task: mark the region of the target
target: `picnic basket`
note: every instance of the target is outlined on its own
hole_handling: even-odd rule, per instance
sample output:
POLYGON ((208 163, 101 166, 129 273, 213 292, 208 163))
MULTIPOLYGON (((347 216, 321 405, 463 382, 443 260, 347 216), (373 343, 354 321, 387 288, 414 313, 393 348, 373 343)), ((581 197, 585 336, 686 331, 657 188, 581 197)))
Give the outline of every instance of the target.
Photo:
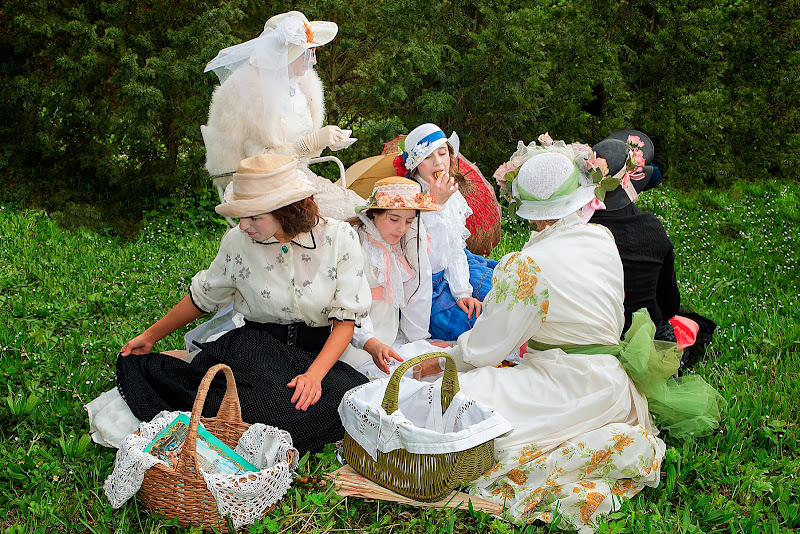
MULTIPOLYGON (((208 531, 215 528, 224 533, 229 532, 227 518, 219 517, 217 503, 200 471, 196 446, 198 428, 201 421, 205 428, 231 448, 235 448, 242 435, 252 425, 242 421, 240 404, 232 371, 227 365, 219 364, 208 370, 200 385, 193 405, 188 433, 175 468, 162 463, 155 464, 147 470, 138 494, 147 510, 157 511, 169 518, 175 517, 181 526, 202 526, 208 531), (216 417, 206 418, 201 415, 210 384, 219 371, 224 372, 227 384, 225 394, 216 417)), ((291 466, 296 450, 290 449, 286 454, 286 462, 291 466)), ((274 507, 276 503, 263 510, 262 518, 274 507)), ((288 475, 290 470, 280 470, 288 475)))
MULTIPOLYGON (((357 472, 376 483, 406 497, 423 502, 433 502, 441 500, 455 489, 474 480, 491 468, 494 463, 494 437, 510 430, 510 425, 498 415, 492 414, 491 419, 499 418, 490 429, 482 428, 478 433, 484 435, 491 435, 491 439, 465 449, 440 453, 418 453, 399 448, 385 452, 378 449, 375 458, 354 438, 346 423, 343 451, 345 460, 357 472)), ((444 375, 441 381, 441 409, 444 414, 459 391, 458 377, 454 360, 445 352, 435 352, 411 358, 399 366, 388 380, 381 406, 385 413, 382 417, 392 417, 399 408, 398 399, 401 383, 415 382, 407 378, 400 380, 408 369, 430 359, 443 357, 446 361, 444 375)), ((474 405, 471 401, 461 406, 467 409, 474 405)), ((339 411, 347 410, 344 399, 339 411)), ((359 391, 350 390, 355 397, 359 391)))

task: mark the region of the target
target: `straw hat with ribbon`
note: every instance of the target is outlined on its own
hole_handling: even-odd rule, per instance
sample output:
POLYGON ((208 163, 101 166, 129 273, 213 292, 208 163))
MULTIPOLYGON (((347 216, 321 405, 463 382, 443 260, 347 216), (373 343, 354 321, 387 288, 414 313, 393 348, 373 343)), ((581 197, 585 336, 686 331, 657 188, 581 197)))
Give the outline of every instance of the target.
POLYGON ((317 190, 301 178, 297 169, 297 159, 290 156, 271 154, 262 154, 242 160, 224 194, 224 201, 215 208, 218 214, 229 217, 248 217, 270 212, 314 195, 317 190))
POLYGON ((366 205, 357 208, 358 212, 374 209, 411 209, 425 212, 441 210, 439 206, 435 204, 432 194, 422 192, 420 184, 410 179, 399 177, 389 177, 377 181, 366 205))

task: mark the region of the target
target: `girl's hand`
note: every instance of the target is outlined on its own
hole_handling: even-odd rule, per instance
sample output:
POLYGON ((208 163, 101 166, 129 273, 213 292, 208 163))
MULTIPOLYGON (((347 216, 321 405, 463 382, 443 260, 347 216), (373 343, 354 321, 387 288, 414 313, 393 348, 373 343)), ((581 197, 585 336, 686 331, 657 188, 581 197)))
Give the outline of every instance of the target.
POLYGON ((308 373, 305 373, 297 376, 287 384, 287 387, 296 389, 295 390, 290 402, 295 405, 296 410, 301 410, 305 411, 310 406, 314 404, 320 399, 322 390, 321 384, 321 380, 308 373))
POLYGON ((142 355, 152 352, 152 348, 155 343, 147 338, 144 334, 140 334, 125 344, 119 354, 124 357, 131 354, 142 355))
POLYGON ((455 183, 455 179, 451 176, 443 171, 435 171, 430 180, 430 192, 434 198, 435 202, 440 205, 444 205, 449 198, 458 190, 458 186, 455 183))
POLYGON ((441 373, 443 371, 439 363, 439 358, 427 360, 413 368, 412 374, 413 378, 419 380, 424 377, 441 373))
POLYGON ((433 341, 429 343, 432 345, 441 348, 449 348, 453 347, 452 343, 451 343, 447 341, 439 340, 441 341, 433 341))
POLYGON ((389 374, 388 364, 392 358, 402 363, 403 359, 391 347, 381 342, 376 338, 372 337, 364 344, 364 350, 368 352, 372 357, 373 361, 378 368, 385 373, 389 374))
POLYGON ((468 319, 471 319, 473 311, 475 312, 475 316, 476 318, 480 316, 482 305, 481 301, 472 297, 463 297, 458 299, 456 303, 460 309, 462 309, 468 315, 468 319))

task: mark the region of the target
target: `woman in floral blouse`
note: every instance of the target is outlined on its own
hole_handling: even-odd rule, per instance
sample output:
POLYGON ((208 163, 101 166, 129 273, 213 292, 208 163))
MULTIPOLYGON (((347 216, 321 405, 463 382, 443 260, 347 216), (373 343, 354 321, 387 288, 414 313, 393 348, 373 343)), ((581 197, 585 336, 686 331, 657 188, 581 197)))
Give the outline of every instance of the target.
MULTIPOLYGON (((222 215, 241 218, 239 225, 223 237, 218 254, 208 269, 194 275, 188 293, 167 315, 124 346, 117 361, 118 389, 137 419, 149 420, 162 410, 190 410, 200 380, 210 367, 221 362, 233 368, 245 422, 261 422, 289 431, 300 452, 319 450, 324 444, 343 438, 343 430, 336 409, 345 391, 367 381, 364 376, 338 360, 352 338, 354 329, 368 313, 371 300, 369 287, 363 273, 363 259, 357 233, 346 223, 321 217, 312 197, 316 190, 299 178, 296 158, 265 154, 242 160, 225 199, 215 210, 222 215), (204 343, 191 361, 151 351, 156 342, 206 313, 214 313, 232 302, 234 309, 244 315, 246 325, 228 332, 216 341, 204 343)), ((215 415, 224 394, 225 385, 214 382, 205 403, 205 415, 215 415)))
POLYGON ((578 213, 595 199, 595 187, 587 169, 585 145, 522 146, 511 172, 505 173, 507 191, 517 203, 517 214, 535 223, 536 230, 521 251, 504 256, 493 273, 492 289, 484 301, 484 310, 472 329, 462 334, 450 352, 458 364, 461 389, 472 398, 491 407, 511 423, 515 430, 495 440, 497 464, 472 484, 471 492, 504 505, 510 518, 516 522, 550 521, 556 509, 562 516, 561 526, 592 532, 598 514, 609 512, 620 504, 619 496, 632 497, 645 486, 657 487, 665 446, 649 416, 651 410, 668 429, 677 421, 692 422, 698 432, 711 430, 719 419, 721 400, 715 391, 706 390, 705 404, 697 402, 697 412, 664 413, 664 389, 673 389, 668 377, 676 372, 680 361, 674 344, 655 351, 653 340, 655 328, 644 310, 620 344, 624 318, 622 265, 613 238, 603 226, 585 224, 578 213), (521 345, 528 346, 520 364, 513 367, 494 367, 521 345))

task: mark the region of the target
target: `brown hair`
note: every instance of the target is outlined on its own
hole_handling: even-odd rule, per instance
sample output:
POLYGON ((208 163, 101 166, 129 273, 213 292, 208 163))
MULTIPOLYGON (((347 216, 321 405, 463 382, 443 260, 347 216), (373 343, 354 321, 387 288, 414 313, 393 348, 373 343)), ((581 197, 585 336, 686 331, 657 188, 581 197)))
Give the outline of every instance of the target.
MULTIPOLYGON (((369 219, 374 221, 375 214, 387 211, 387 209, 379 208, 374 208, 366 210, 366 215, 369 219)), ((345 222, 356 228, 363 225, 363 221, 357 216, 346 219, 345 222)))
POLYGON ((275 210, 270 213, 281 227, 283 233, 290 239, 301 233, 308 232, 315 227, 322 218, 320 214, 319 207, 311 196, 275 210))

